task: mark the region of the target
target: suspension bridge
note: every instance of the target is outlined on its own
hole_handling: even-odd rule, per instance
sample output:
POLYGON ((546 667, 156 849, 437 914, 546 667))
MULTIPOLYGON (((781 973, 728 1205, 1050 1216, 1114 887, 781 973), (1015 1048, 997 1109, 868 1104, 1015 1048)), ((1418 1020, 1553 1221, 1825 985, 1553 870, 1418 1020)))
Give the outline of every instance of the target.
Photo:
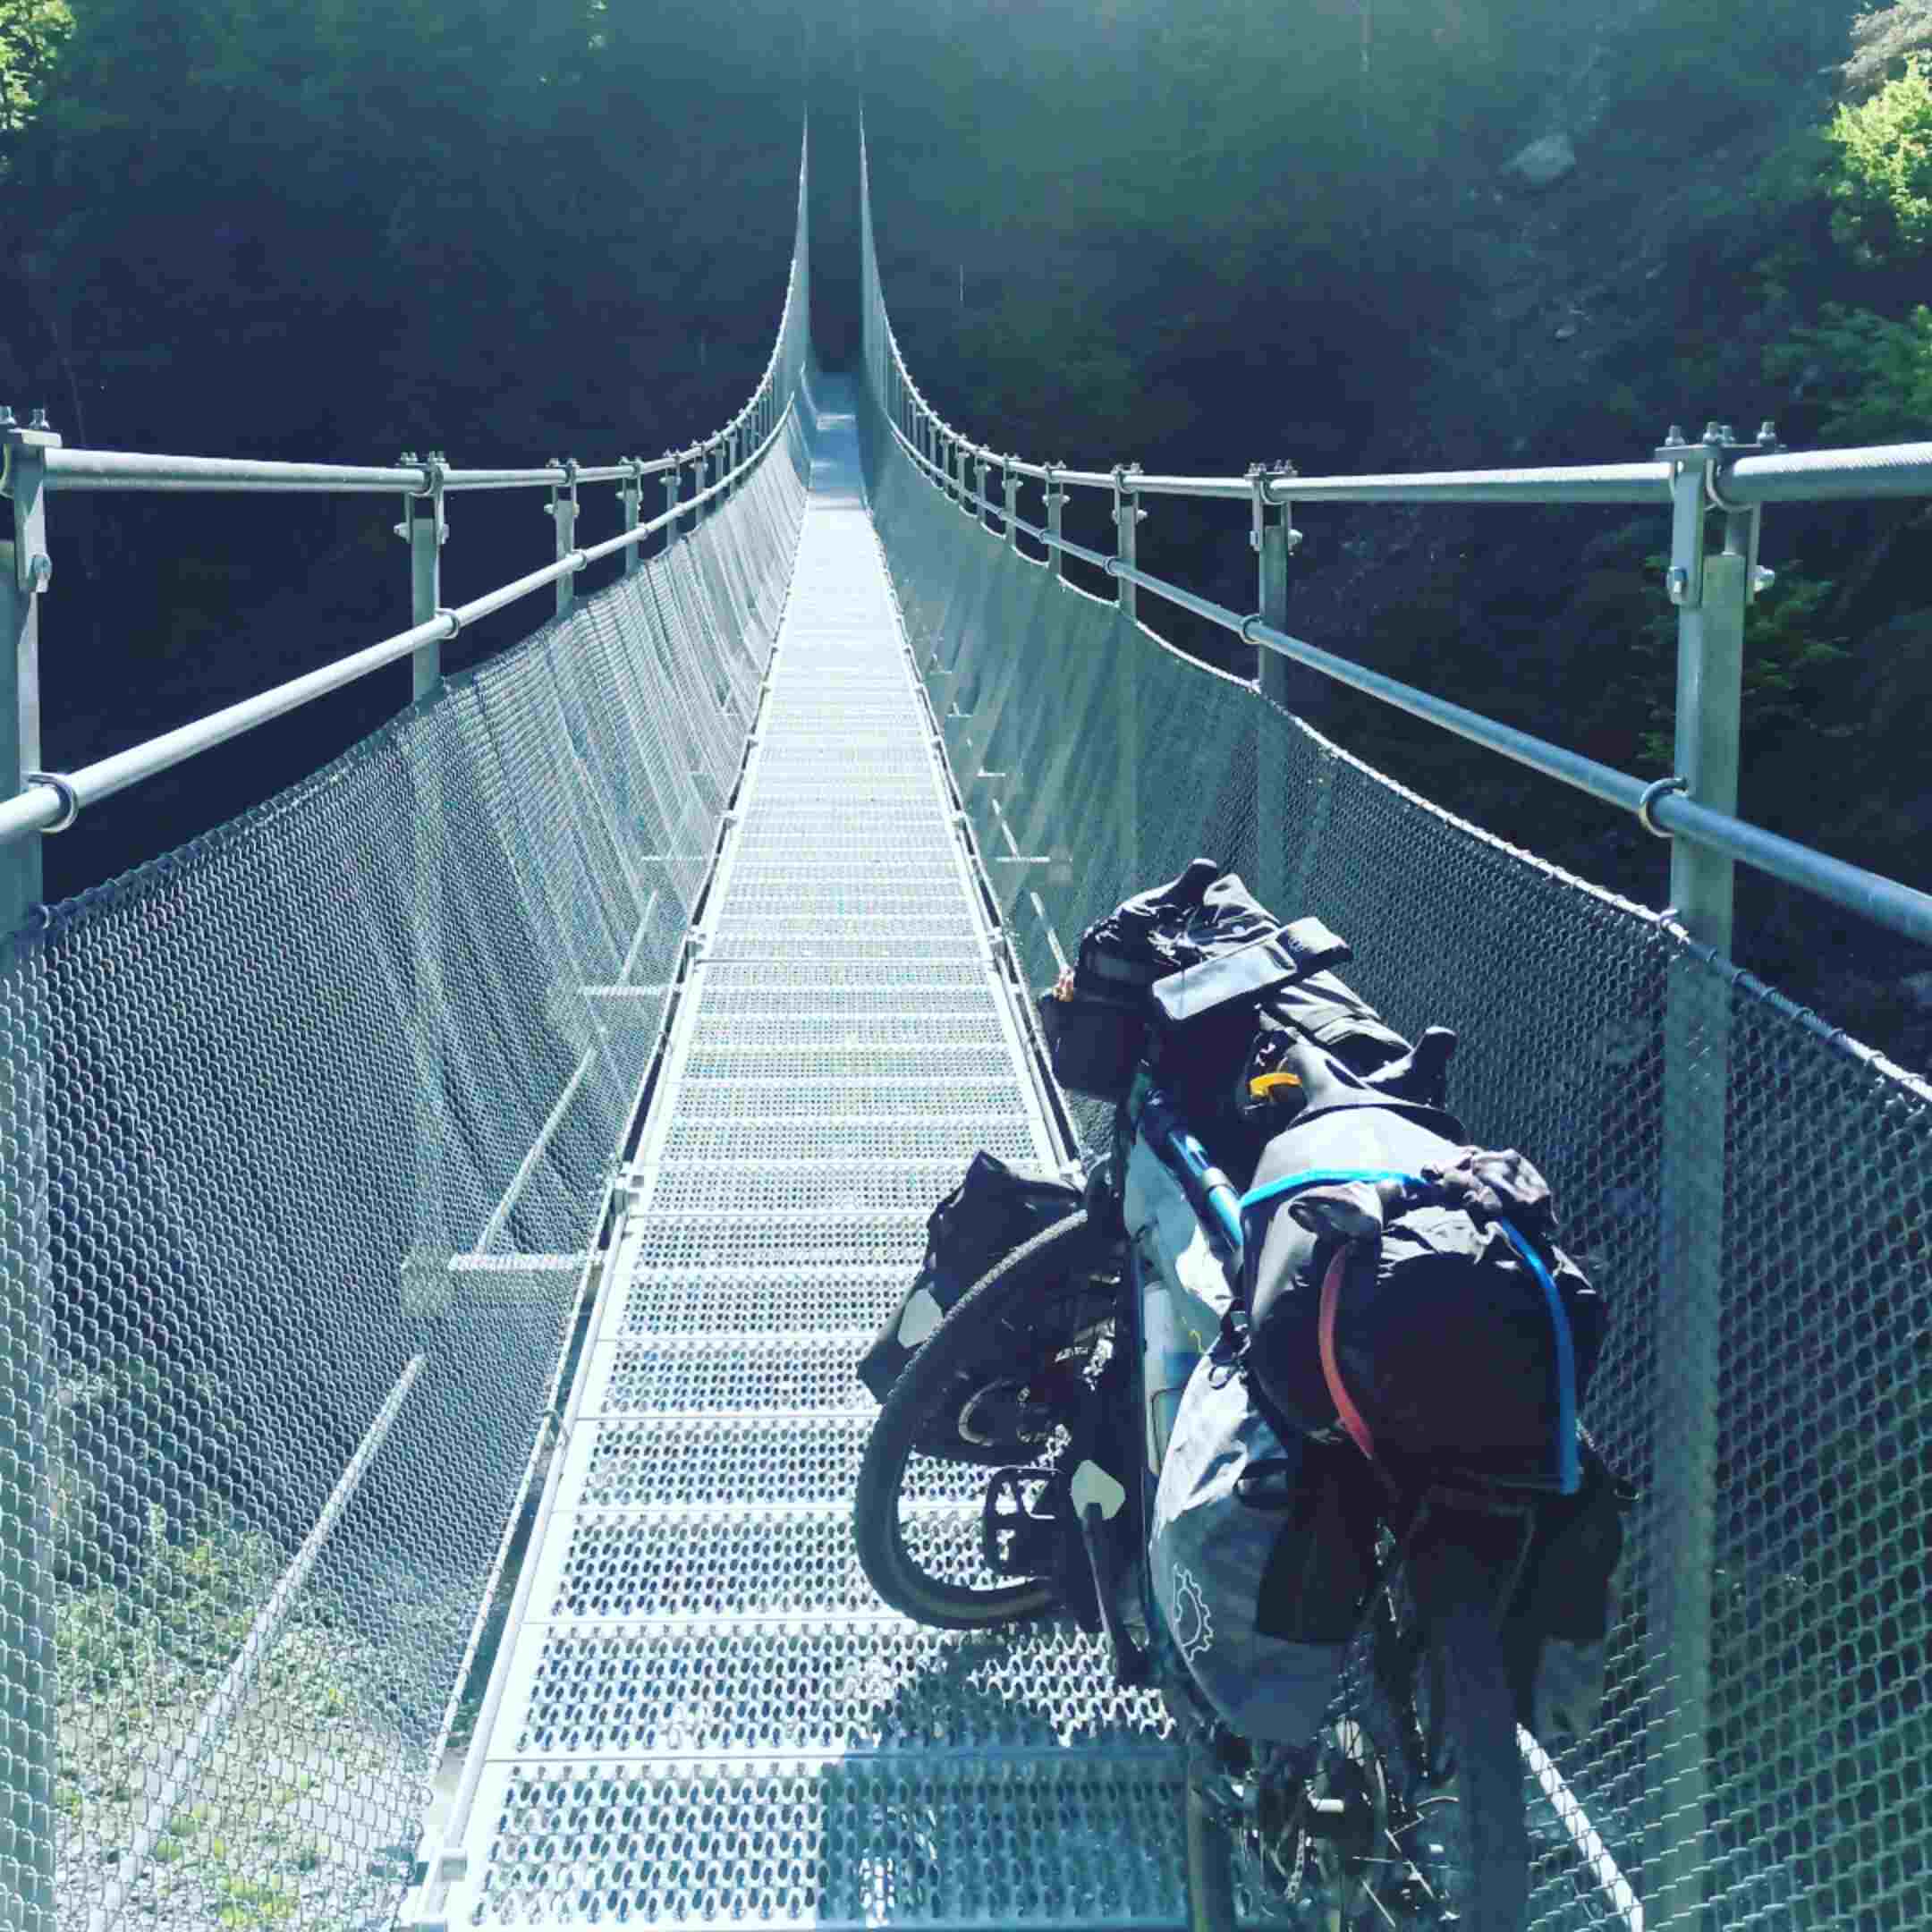
MULTIPOLYGON (((852 1367, 921 1258, 926 1213, 979 1148, 1072 1175, 1095 1123, 1045 1071, 1028 1005, 1094 916, 1201 852, 1239 869, 1284 913, 1317 911, 1357 947, 1351 976, 1401 1029, 1458 1029, 1457 1106, 1479 1138, 1532 1148, 1614 1314, 1589 1424, 1640 1489, 1601 1727, 1554 1756, 1525 1736, 1538 1927, 1911 1928, 1927 1923, 1926 1349, 1932 1089, 1729 962, 1731 879, 1741 861, 1924 942, 1932 900, 1750 826, 1735 812, 1740 666, 1764 506, 1817 497, 1932 495, 1932 445, 1808 454, 1674 432, 1643 462, 1395 478, 1175 477, 1036 464, 980 446, 929 408, 892 336, 866 198, 862 366, 841 378, 814 361, 803 165, 794 258, 772 359, 725 428, 662 459, 473 471, 432 457, 369 469, 68 449, 44 420, 3 422, 13 521, 0 621, 15 666, 4 717, 5 1403, 0 1404, 4 1922, 30 1932, 140 1927, 1182 1927, 1183 1762, 1158 1701, 1115 1685, 1097 1642, 1057 1625, 994 1637, 922 1631, 870 1597, 847 1527, 869 1408, 852 1367), (1681 650, 1675 776, 1650 785, 1363 669, 1285 629, 1295 501, 1649 504, 1668 530, 1681 650), (412 624, 332 666, 75 772, 41 768, 37 660, 70 491, 266 491, 396 495, 411 561, 412 624), (1659 913, 1616 898, 1450 817, 1319 736, 1284 702, 1292 664, 1365 691, 1636 816, 1659 837, 1659 913), (41 903, 39 845, 94 804, 341 685, 409 661, 411 700, 371 738, 236 822, 73 902, 41 903), (467 606, 443 604, 439 557, 464 491, 547 492, 555 559, 467 606), (1141 568, 1135 537, 1147 503, 1221 498, 1257 559, 1256 606, 1237 613, 1141 568), (457 674, 440 650, 468 623, 534 596, 554 606, 524 644, 457 674), (1162 607, 1182 607, 1254 647, 1252 679, 1204 668, 1157 634, 1162 607), (1063 532, 1074 490, 1110 498, 1117 541, 1096 551, 1063 532), (615 492, 618 534, 579 544, 580 492, 615 492)), ((975 1520, 966 1489, 924 1499, 936 1537, 975 1520)))

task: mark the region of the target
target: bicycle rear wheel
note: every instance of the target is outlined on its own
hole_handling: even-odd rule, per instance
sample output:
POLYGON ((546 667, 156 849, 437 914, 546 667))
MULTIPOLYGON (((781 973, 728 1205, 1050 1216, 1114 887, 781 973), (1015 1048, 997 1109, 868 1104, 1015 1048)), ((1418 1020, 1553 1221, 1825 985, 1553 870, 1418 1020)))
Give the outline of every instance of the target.
POLYGON ((1014 1251, 962 1297, 910 1361, 889 1393, 867 1441, 854 1499, 854 1536, 860 1560, 873 1588, 886 1603, 923 1623, 944 1628, 977 1629, 1046 1615, 1060 1602, 1060 1590, 1046 1575, 1004 1575, 985 1562, 983 1532, 990 1467, 1030 1468, 1027 1479, 1005 1490, 1006 1512, 993 1518, 1002 1548, 1042 1533, 1021 1509, 1044 1499, 1067 1420, 1113 1313, 1115 1300, 1063 1259, 1087 1219, 1077 1212, 1014 1251))
POLYGON ((1463 1932, 1522 1932, 1529 1898, 1529 1843, 1523 1773, 1499 1633, 1500 1580, 1513 1570, 1517 1528, 1513 1522, 1479 1520, 1448 1524, 1391 1584, 1376 1643, 1374 1724, 1389 1797, 1388 1852, 1403 1859, 1400 1882, 1414 1923, 1453 1923, 1463 1932))

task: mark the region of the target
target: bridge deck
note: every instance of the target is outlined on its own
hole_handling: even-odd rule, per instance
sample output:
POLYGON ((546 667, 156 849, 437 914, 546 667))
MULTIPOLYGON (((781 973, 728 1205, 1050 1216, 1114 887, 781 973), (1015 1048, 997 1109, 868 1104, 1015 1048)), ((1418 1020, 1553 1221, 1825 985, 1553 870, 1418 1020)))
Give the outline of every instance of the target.
POLYGON ((919 1262, 925 1215, 979 1148, 1051 1165, 1055 1156, 860 487, 853 419, 824 416, 796 574, 741 793, 699 938, 697 965, 636 1164, 634 1205, 596 1311, 550 1508, 527 1563, 531 1576, 462 1830, 466 1870, 445 1902, 448 1926, 673 1922, 681 1926, 1176 1925, 1183 1916, 1178 1762, 1152 1705, 1114 1690, 1095 1645, 1068 1629, 969 1638, 921 1631, 871 1595, 851 1546, 850 1501, 872 1405, 852 1372, 858 1354, 919 1262))

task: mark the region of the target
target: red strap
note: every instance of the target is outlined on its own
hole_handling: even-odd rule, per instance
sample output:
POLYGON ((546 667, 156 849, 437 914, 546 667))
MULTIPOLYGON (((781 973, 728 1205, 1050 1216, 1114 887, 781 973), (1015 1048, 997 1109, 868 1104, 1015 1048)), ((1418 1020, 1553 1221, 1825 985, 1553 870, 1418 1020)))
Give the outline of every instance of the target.
POLYGON ((1339 1247, 1326 1272, 1320 1293, 1318 1331, 1319 1356, 1324 1377, 1341 1424, 1365 1456, 1372 1462, 1375 1454, 1372 1433, 1343 1385, 1336 1356, 1335 1333, 1339 1292, 1352 1250, 1348 1244, 1339 1247))

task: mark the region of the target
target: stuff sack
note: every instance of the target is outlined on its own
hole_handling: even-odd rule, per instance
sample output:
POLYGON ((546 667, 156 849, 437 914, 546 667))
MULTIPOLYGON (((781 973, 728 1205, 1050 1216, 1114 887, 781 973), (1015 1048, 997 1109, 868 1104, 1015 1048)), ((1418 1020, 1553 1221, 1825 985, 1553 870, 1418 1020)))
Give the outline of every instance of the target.
MULTIPOLYGON (((1083 1205, 1083 1192, 1034 1168, 1013 1165, 983 1150, 977 1153, 961 1182, 935 1207, 928 1219, 928 1242, 919 1272, 860 1361, 858 1376, 877 1400, 883 1401, 909 1360, 958 1301, 1003 1258, 1083 1205)), ((1063 1272, 1090 1262, 1092 1244, 1082 1229, 1064 1238, 1063 1272)))
POLYGON ((1573 1493, 1580 1479, 1576 1417, 1600 1351, 1606 1323, 1603 1300, 1554 1241, 1555 1217, 1546 1185, 1520 1154, 1496 1155, 1457 1145, 1453 1119, 1424 1106, 1381 1104, 1343 1077, 1312 1083, 1332 1097, 1269 1142, 1244 1201, 1247 1367, 1290 1426, 1318 1433, 1343 1426, 1371 1455, 1437 1462, 1495 1479, 1573 1493), (1469 1180, 1447 1205, 1415 1208, 1383 1223, 1375 1188, 1360 1177, 1446 1177, 1469 1180), (1347 1240, 1337 1232, 1356 1198, 1369 1219, 1347 1240), (1338 1411, 1337 1383, 1354 1413, 1338 1411))
POLYGON ((1187 1384, 1159 1479, 1149 1552, 1156 1595, 1167 1631, 1201 1694, 1236 1733, 1251 1740, 1300 1747, 1314 1735, 1326 1711, 1372 1572, 1379 1503, 1372 1473, 1352 1449, 1279 1436, 1252 1400, 1247 1381, 1204 1358, 1187 1384))
POLYGON ((1589 1734, 1598 1719, 1605 1690, 1607 1640, 1617 1614, 1616 1576, 1624 1542, 1623 1517, 1636 1493, 1611 1471, 1586 1436, 1580 1445, 1581 1479, 1577 1494, 1544 1503, 1521 1582, 1505 1612, 1501 1634, 1505 1669, 1515 1707, 1516 1721, 1546 1745, 1589 1734))
POLYGON ((1347 946, 1316 919, 1283 924, 1215 860, 1197 858, 1177 878, 1128 899, 1083 933, 1073 965, 1037 1004, 1057 1079, 1072 1091, 1110 1102, 1124 1099, 1140 1058, 1185 1036, 1185 1050, 1160 1054, 1164 1078, 1183 1106, 1200 1112, 1202 1094, 1212 1089, 1211 1112, 1232 1089, 1249 1049, 1255 1010, 1274 990, 1347 958, 1347 946))

